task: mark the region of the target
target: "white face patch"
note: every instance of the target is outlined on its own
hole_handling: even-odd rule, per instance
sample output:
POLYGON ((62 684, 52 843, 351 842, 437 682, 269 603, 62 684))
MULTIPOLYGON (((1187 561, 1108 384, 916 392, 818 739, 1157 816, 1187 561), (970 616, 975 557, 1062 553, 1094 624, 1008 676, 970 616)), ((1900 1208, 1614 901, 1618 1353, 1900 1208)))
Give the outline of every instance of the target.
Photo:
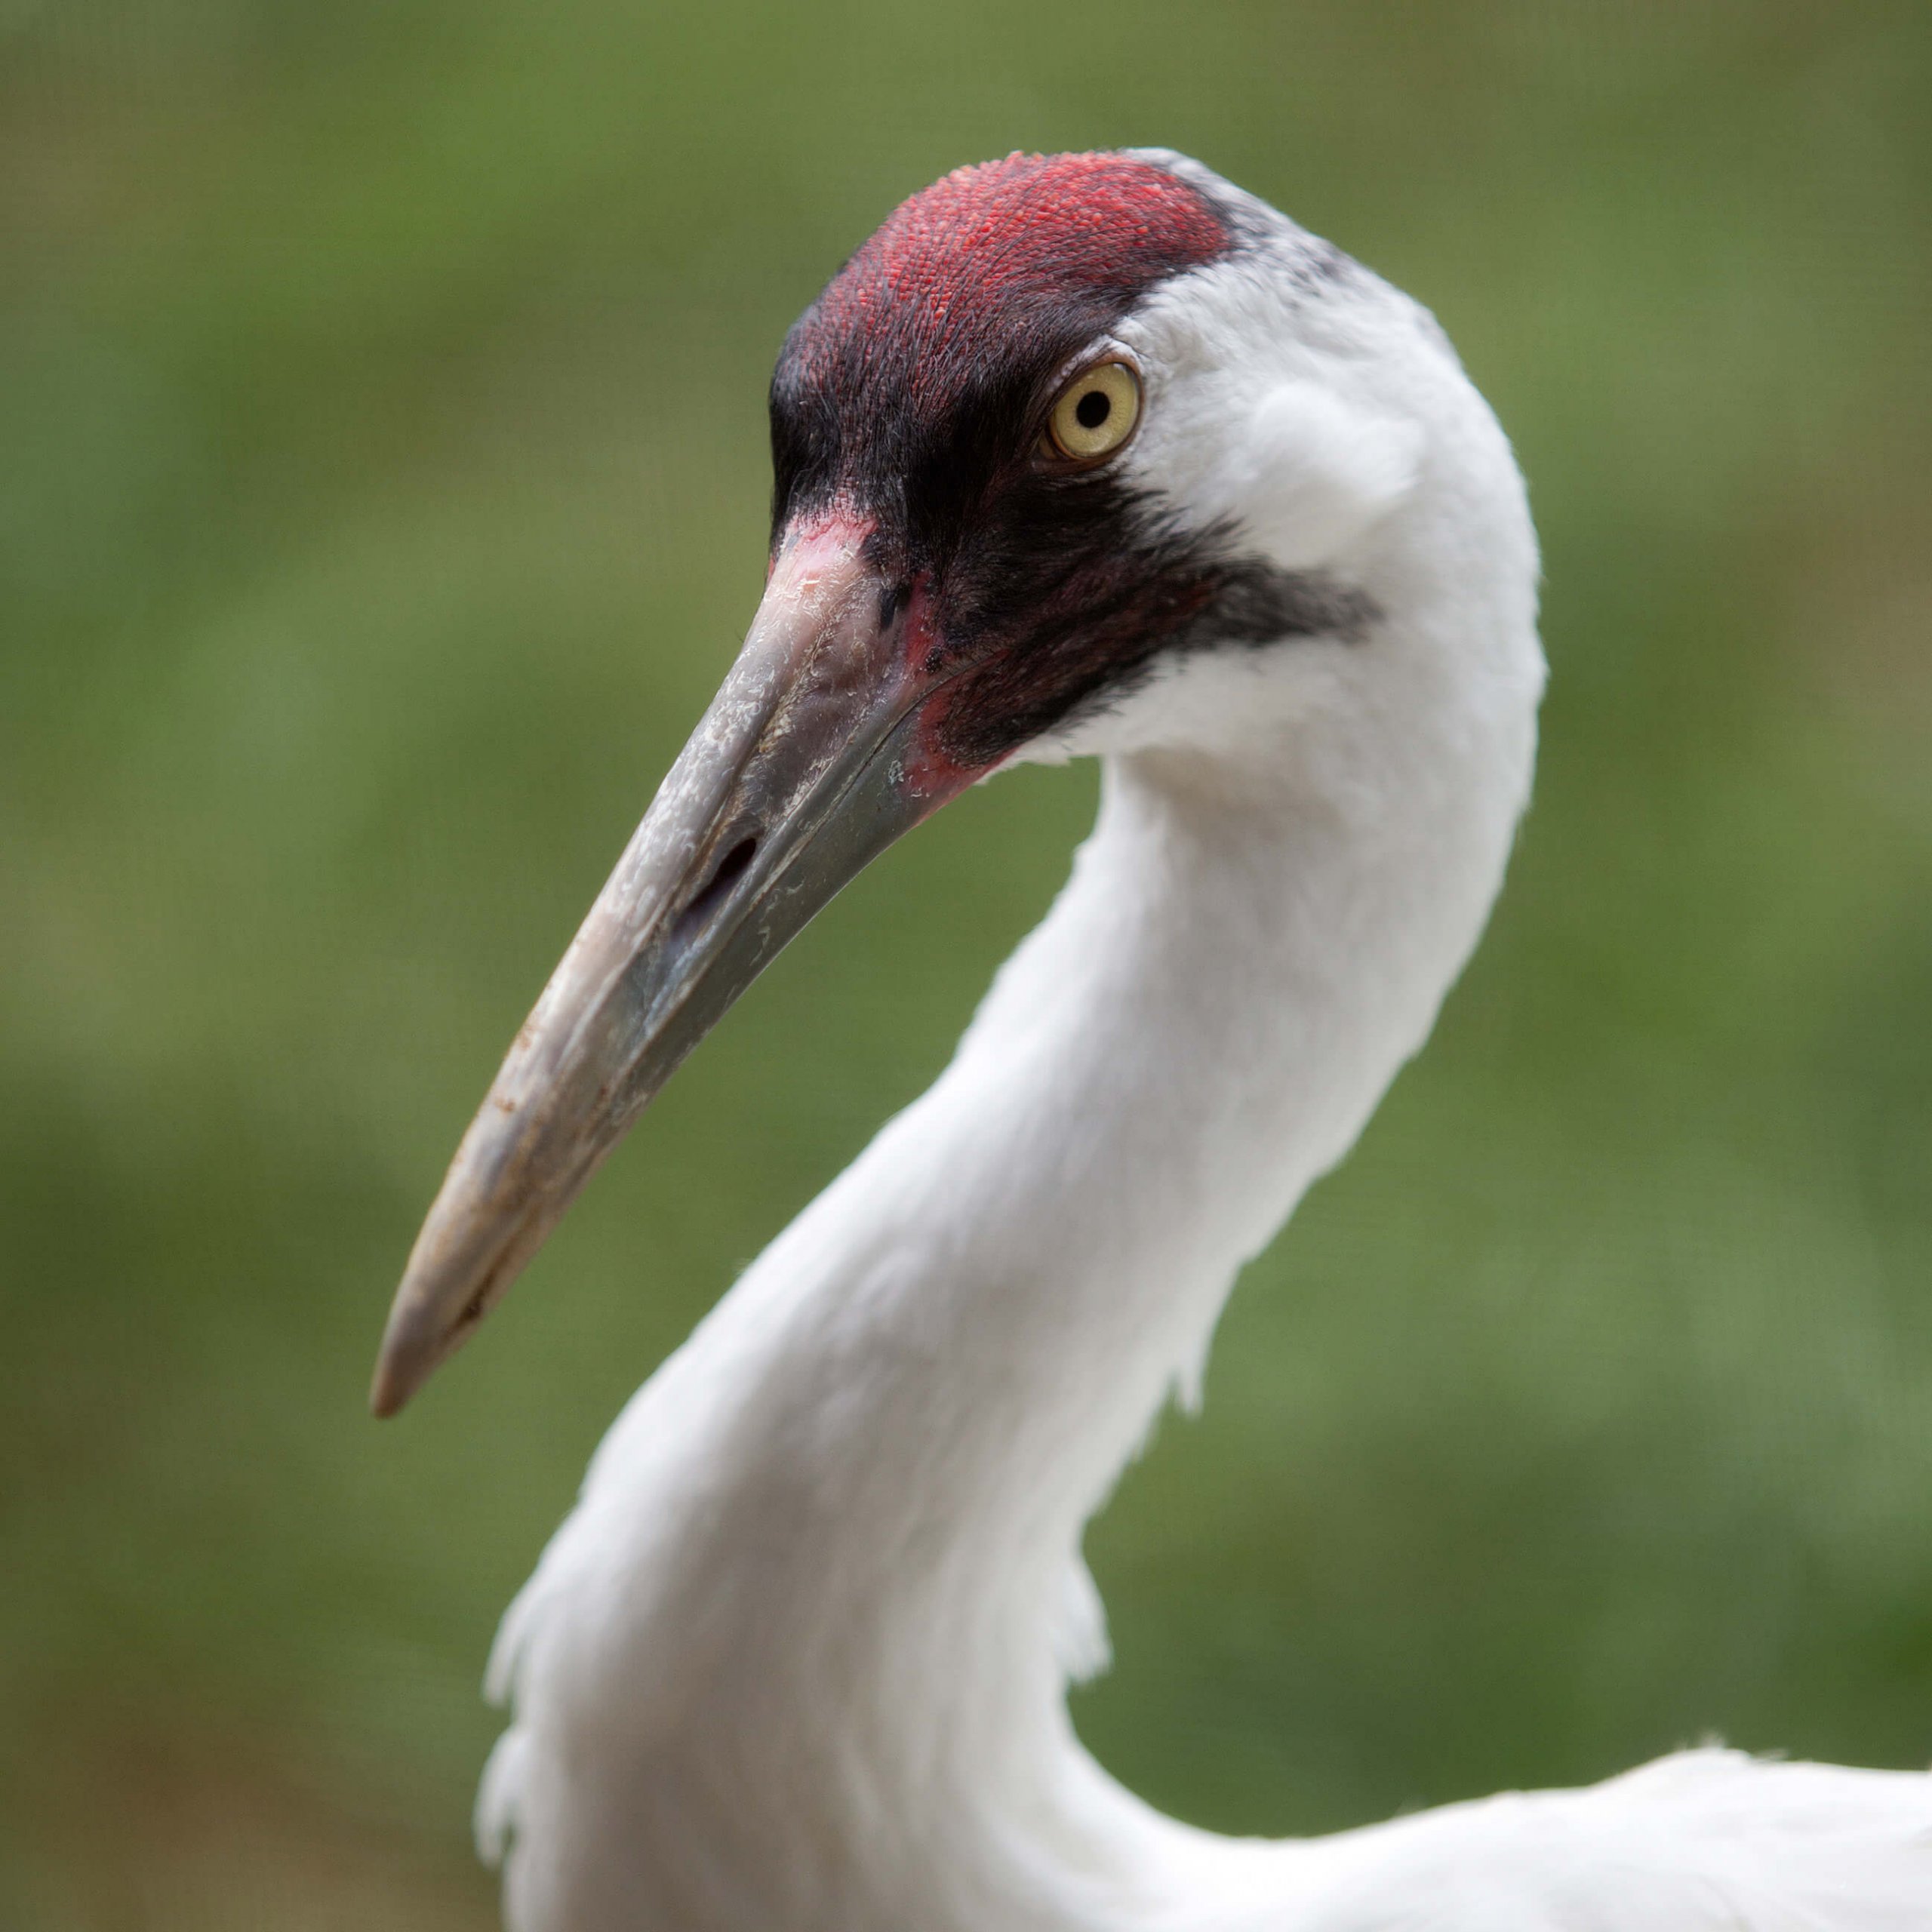
POLYGON ((1341 568, 1354 559, 1367 537, 1408 497, 1417 479, 1425 439, 1423 426, 1374 393, 1384 320, 1379 303, 1367 309, 1360 331, 1347 327, 1351 311, 1365 309, 1342 290, 1305 297, 1283 280, 1236 261, 1179 277, 1118 331, 1143 364, 1148 398, 1140 434, 1122 460, 1128 479, 1192 528, 1226 528, 1232 549, 1294 571, 1341 568))
POLYGON ((1347 740, 1367 723, 1438 700, 1446 678, 1479 709, 1494 680, 1509 700, 1541 684, 1534 633, 1534 542, 1507 444, 1427 312, 1373 275, 1281 222, 1236 258, 1174 277, 1118 325, 1109 340, 1135 358, 1145 390, 1140 423, 1118 460, 1120 480, 1167 532, 1204 539, 1229 558, 1276 572, 1303 594, 1281 599, 1283 611, 1338 620, 1286 624, 1278 640, 1244 627, 1161 652, 1017 754, 1029 760, 1164 748, 1223 749, 1265 737, 1304 758, 1347 740))

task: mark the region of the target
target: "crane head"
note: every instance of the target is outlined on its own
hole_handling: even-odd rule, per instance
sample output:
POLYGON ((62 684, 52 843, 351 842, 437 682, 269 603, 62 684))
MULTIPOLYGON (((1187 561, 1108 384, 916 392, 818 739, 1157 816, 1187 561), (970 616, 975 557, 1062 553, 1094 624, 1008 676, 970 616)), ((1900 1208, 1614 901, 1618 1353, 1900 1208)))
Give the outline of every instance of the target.
POLYGON ((975 780, 1017 759, 1157 745, 1206 712, 1237 726, 1246 704, 1224 682, 1295 644, 1311 662, 1352 650, 1374 625, 1374 534, 1414 486, 1426 439, 1412 392, 1417 361, 1455 366, 1426 315, 1351 261, 1191 161, 1147 151, 1009 158, 956 172, 905 203, 864 243, 787 335, 771 388, 774 509, 766 588, 741 653, 516 1039, 455 1158, 412 1253, 391 1315, 371 1395, 379 1415, 396 1411, 504 1293, 604 1158, 691 1048, 790 938, 872 857, 975 780))

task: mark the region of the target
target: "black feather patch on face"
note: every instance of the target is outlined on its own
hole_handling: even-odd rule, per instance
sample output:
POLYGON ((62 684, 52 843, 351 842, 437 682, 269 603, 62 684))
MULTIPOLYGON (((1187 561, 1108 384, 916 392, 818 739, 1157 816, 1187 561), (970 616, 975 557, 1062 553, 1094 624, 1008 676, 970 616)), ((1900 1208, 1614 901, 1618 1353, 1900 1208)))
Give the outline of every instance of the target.
POLYGON ((964 767, 989 768, 1098 700, 1123 696, 1141 682, 1158 658, 1189 649, 1316 636, 1359 637, 1374 614, 1364 595, 1322 576, 1294 573, 1232 552, 1224 531, 1180 534, 1105 472, 1017 482, 1002 493, 955 557, 937 601, 942 615, 931 672, 955 673, 933 715, 937 750, 964 767))
POLYGON ((774 545, 788 528, 833 512, 869 521, 868 560, 904 599, 918 595, 933 617, 918 642, 924 678, 945 685, 931 713, 933 752, 964 770, 989 768, 1088 702, 1142 677, 1157 654, 1195 642, 1251 641, 1359 629, 1366 614, 1345 592, 1232 555, 1225 532, 1182 535, 1155 506, 1137 500, 1105 463, 1088 470, 1041 456, 1041 429, 1059 386, 1155 287, 1237 250, 1235 229, 1198 189, 1166 170, 1132 156, 1011 157, 953 175, 903 206, 855 256, 788 335, 771 386, 774 545))

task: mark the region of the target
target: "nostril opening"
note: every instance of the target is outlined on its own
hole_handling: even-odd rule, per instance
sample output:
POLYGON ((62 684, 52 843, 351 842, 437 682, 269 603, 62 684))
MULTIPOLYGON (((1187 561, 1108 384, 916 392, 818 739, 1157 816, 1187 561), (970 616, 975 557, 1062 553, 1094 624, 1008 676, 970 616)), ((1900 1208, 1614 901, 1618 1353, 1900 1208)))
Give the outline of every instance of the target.
POLYGON ((701 917, 728 894, 731 888, 750 865, 758 848, 756 838, 746 837, 734 843, 720 859, 710 878, 689 902, 679 917, 679 928, 686 928, 701 917))
POLYGON ((721 893, 748 868, 756 851, 757 842, 755 838, 746 837, 736 842, 722 858, 701 897, 708 897, 721 893))

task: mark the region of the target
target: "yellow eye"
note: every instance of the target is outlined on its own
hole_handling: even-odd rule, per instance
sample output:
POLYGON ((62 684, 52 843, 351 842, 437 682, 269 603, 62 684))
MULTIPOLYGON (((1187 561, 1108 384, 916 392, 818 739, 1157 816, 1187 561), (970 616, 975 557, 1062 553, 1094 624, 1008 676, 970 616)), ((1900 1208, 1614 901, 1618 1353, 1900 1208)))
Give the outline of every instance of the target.
POLYGON ((1126 363, 1112 360, 1094 365, 1073 379, 1056 399, 1048 417, 1048 437, 1054 453, 1077 462, 1091 463, 1110 454, 1124 444, 1136 426, 1141 407, 1141 389, 1137 375, 1126 363))

